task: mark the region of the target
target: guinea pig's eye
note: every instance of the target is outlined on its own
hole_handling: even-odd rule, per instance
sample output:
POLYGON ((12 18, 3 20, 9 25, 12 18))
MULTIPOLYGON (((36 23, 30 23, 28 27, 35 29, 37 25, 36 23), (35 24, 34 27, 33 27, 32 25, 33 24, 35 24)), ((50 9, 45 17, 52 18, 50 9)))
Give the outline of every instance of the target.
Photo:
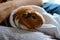
POLYGON ((34 16, 32 16, 33 19, 37 19, 36 18, 35 14, 34 16))
POLYGON ((24 13, 22 16, 24 17, 22 18, 28 18, 28 13, 24 13))

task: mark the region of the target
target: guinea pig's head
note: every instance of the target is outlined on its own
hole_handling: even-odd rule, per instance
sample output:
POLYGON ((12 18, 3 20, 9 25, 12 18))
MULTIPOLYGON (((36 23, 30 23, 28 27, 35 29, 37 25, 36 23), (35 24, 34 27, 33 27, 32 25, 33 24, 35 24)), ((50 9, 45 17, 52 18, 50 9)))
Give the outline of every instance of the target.
POLYGON ((29 29, 33 29, 39 26, 41 27, 44 22, 44 18, 43 17, 36 9, 32 8, 21 8, 16 12, 14 13, 13 18, 14 23, 16 26, 17 27, 24 29, 31 30, 29 29))

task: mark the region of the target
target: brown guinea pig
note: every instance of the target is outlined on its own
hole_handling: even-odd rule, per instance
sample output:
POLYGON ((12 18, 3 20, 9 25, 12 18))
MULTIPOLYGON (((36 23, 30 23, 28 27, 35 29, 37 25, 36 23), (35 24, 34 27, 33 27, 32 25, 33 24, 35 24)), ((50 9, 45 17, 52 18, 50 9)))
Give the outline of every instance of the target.
POLYGON ((12 12, 12 15, 10 17, 10 24, 13 26, 17 27, 28 30, 32 30, 39 26, 43 26, 42 25, 44 22, 43 16, 35 9, 33 8, 22 8, 18 9, 16 12, 12 12))

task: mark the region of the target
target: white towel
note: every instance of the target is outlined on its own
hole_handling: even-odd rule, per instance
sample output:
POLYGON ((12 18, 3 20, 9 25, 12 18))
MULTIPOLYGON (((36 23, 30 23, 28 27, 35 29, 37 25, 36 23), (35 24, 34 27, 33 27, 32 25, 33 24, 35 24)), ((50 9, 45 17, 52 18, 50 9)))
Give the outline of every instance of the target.
POLYGON ((40 32, 30 32, 23 30, 20 29, 19 31, 17 28, 12 28, 1 26, 0 27, 0 40, 55 40, 57 39, 52 39, 51 36, 45 35, 44 33, 40 32))

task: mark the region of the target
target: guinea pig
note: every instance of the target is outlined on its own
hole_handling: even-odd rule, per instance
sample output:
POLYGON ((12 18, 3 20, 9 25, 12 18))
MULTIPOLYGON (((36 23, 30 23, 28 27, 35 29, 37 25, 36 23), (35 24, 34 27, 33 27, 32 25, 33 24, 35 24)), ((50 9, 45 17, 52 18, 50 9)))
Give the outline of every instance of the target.
POLYGON ((39 26, 41 27, 44 22, 44 19, 42 15, 35 9, 31 7, 24 8, 22 7, 20 8, 18 8, 11 13, 10 18, 10 22, 11 26, 20 28, 28 30, 32 30, 39 26))

